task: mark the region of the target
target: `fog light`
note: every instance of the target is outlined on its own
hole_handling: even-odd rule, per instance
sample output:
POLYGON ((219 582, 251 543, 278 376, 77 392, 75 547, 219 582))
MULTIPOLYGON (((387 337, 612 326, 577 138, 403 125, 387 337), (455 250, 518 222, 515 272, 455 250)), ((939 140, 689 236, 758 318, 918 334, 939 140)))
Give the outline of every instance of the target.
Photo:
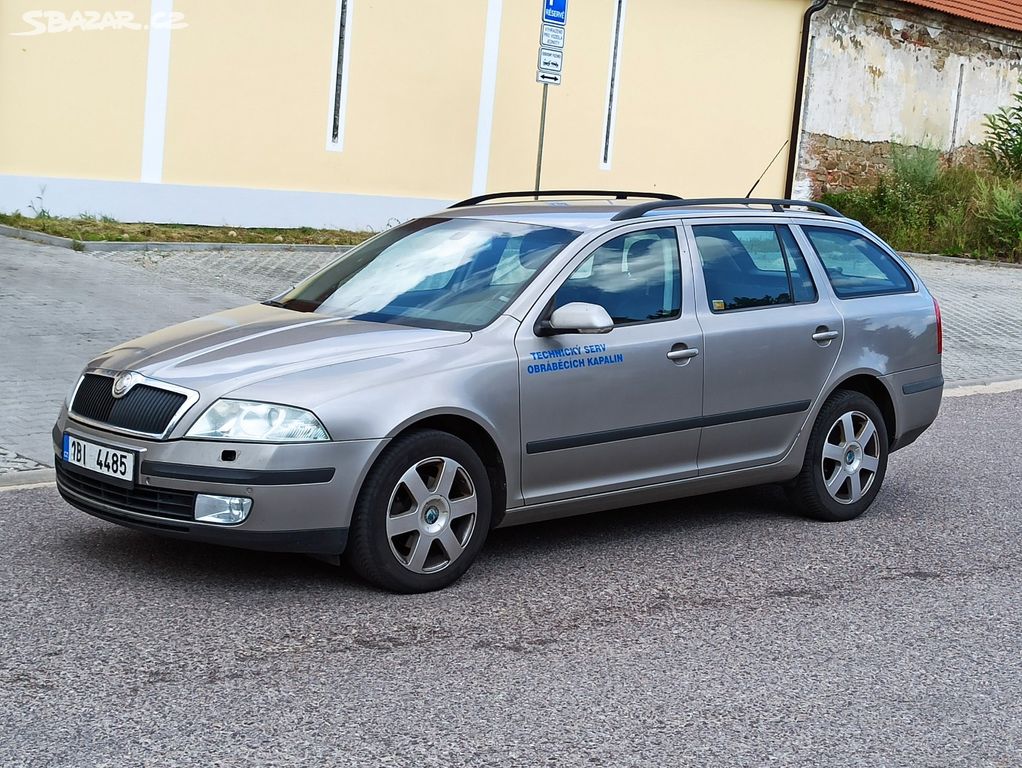
POLYGON ((242 522, 247 518, 252 506, 252 500, 248 498, 199 494, 196 498, 194 515, 195 521, 219 524, 234 524, 242 522))

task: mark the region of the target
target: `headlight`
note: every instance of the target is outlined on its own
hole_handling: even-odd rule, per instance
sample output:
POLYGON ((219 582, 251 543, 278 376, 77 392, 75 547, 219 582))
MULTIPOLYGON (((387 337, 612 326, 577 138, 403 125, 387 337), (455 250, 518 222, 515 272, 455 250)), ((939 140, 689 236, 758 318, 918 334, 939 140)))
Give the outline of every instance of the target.
POLYGON ((208 408, 189 430, 186 436, 191 437, 245 441, 292 442, 325 441, 330 440, 328 433, 314 414, 306 410, 274 404, 225 399, 220 399, 208 408))

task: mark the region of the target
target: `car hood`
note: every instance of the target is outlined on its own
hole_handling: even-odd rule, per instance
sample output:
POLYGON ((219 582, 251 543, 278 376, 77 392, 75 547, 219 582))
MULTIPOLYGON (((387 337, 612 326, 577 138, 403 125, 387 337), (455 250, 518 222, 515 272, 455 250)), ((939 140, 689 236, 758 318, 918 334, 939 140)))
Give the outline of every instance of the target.
POLYGON ((346 319, 256 304, 214 314, 163 329, 115 347, 92 361, 89 367, 136 371, 152 378, 181 385, 206 394, 224 394, 234 389, 286 374, 345 362, 464 343, 472 337, 466 332, 427 329, 346 319))

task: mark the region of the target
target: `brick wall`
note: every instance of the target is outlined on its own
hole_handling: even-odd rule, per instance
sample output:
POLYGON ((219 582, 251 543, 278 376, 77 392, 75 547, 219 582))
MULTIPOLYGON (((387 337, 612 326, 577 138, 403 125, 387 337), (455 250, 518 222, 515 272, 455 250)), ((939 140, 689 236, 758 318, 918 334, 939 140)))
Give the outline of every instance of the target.
MULTIPOLYGON (((800 155, 802 164, 799 170, 799 187, 796 196, 808 194, 813 197, 829 192, 839 192, 870 184, 892 169, 893 155, 905 145, 893 142, 869 142, 840 139, 825 135, 804 133, 800 155)), ((977 145, 967 145, 954 150, 942 152, 944 163, 980 166, 984 161, 982 153, 977 145)))

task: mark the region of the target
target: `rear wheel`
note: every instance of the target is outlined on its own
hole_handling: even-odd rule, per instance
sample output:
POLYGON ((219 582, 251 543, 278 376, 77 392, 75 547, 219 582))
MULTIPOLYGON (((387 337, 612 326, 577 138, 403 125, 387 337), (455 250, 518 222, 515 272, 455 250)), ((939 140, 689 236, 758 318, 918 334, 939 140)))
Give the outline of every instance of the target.
POLYGON ((888 441, 886 425, 882 413, 871 399, 860 393, 852 391, 838 391, 825 403, 814 425, 801 472, 789 487, 789 495, 803 514, 824 521, 846 521, 858 517, 871 505, 880 489, 886 472, 888 457, 888 441))
POLYGON ((469 567, 481 548, 489 530, 492 508, 488 478, 481 460, 467 443, 447 433, 427 430, 400 437, 391 444, 372 469, 359 496, 352 522, 346 556, 353 569, 371 583, 391 591, 409 593, 440 589, 457 580, 469 567))

